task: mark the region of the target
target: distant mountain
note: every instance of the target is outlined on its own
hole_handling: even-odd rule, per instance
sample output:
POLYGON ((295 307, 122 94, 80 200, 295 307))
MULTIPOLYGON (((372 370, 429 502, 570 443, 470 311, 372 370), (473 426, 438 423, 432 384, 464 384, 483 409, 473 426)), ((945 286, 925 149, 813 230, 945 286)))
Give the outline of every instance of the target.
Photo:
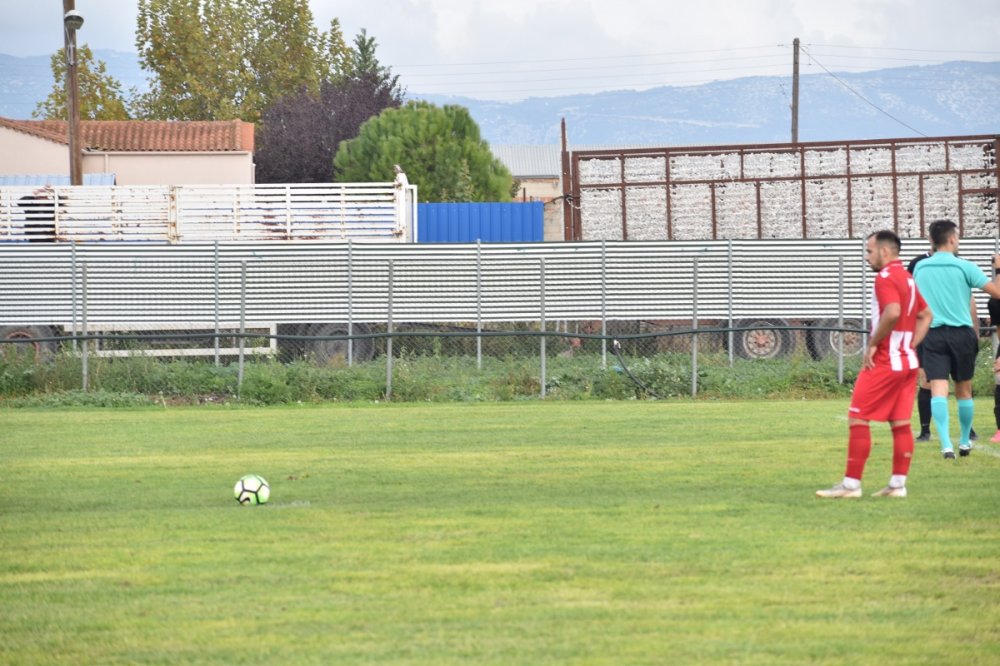
MULTIPOLYGON (((409 92, 408 97, 440 104, 457 104, 467 107, 488 142, 495 144, 559 144, 561 118, 566 118, 570 142, 577 144, 634 144, 689 145, 786 142, 790 140, 791 77, 749 77, 685 87, 660 87, 643 91, 630 90, 529 99, 508 103, 409 92)), ((840 81, 826 74, 803 75, 800 81, 799 141, 807 141, 979 134, 1000 134, 1000 62, 952 62, 944 64, 887 69, 857 74, 836 74, 840 81)), ((0 54, 0 116, 29 119, 32 111, 52 90, 52 78, 48 56, 21 58, 0 54)), ((147 90, 147 74, 139 66, 136 54, 99 50, 94 55, 107 64, 108 72, 121 82, 123 90, 147 90)))
MULTIPOLYGON (((459 104, 468 108, 488 142, 510 144, 559 144, 561 119, 566 117, 569 140, 575 144, 626 144, 705 145, 787 142, 791 139, 791 77, 748 77, 687 87, 661 87, 644 91, 620 91, 549 98, 532 98, 512 104, 434 95, 410 95, 440 104, 459 104)), ((939 65, 888 69, 858 74, 836 74, 843 84, 826 74, 811 74, 800 77, 799 141, 810 141, 918 137, 1000 133, 1000 62, 952 62, 939 65)))

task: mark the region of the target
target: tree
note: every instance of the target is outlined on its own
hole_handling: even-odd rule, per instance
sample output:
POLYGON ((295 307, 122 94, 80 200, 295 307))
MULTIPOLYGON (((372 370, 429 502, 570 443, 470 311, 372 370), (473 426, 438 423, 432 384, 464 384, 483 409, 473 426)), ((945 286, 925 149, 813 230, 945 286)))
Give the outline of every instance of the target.
POLYGON ((377 43, 374 37, 369 37, 363 27, 355 39, 348 76, 359 79, 371 79, 387 87, 401 96, 403 96, 398 84, 398 75, 393 75, 388 67, 381 65, 376 56, 377 43))
POLYGON ((464 107, 453 105, 439 107, 424 101, 412 101, 397 109, 388 109, 363 124, 357 138, 341 143, 334 160, 336 179, 340 182, 393 180, 393 165, 400 164, 411 182, 418 185, 421 199, 433 202, 464 201, 509 201, 513 180, 507 168, 494 157, 487 144, 480 136, 479 128, 464 107))
MULTIPOLYGON (((123 120, 129 117, 119 82, 107 73, 106 64, 99 59, 95 60, 90 47, 85 44, 78 47, 76 52, 80 117, 87 120, 123 120)), ((54 79, 53 89, 46 99, 39 103, 31 115, 36 118, 53 119, 68 119, 66 87, 66 62, 64 49, 60 49, 51 56, 51 68, 54 79)))
POLYGON ((387 108, 399 107, 402 102, 402 94, 370 75, 360 78, 346 78, 336 82, 324 81, 317 96, 306 89, 278 101, 265 111, 257 138, 256 173, 258 182, 330 182, 333 177, 333 157, 340 142, 356 136, 363 122, 387 108))
POLYGON ((354 50, 345 43, 338 19, 333 19, 329 32, 324 37, 324 49, 331 67, 329 78, 321 83, 317 94, 304 86, 295 94, 284 97, 270 105, 263 113, 257 136, 256 173, 258 182, 330 182, 333 177, 333 157, 340 142, 356 136, 363 122, 387 108, 399 107, 403 99, 403 93, 389 68, 381 65, 375 56, 376 42, 364 30, 356 37, 354 50))
POLYGON ((256 123, 266 108, 277 100, 303 89, 317 92, 320 82, 333 76, 344 57, 342 46, 328 34, 316 32, 307 0, 139 0, 136 44, 143 68, 152 73, 149 92, 136 97, 135 105, 143 117, 165 119, 208 120, 240 119, 256 123))
POLYGON ((341 80, 349 76, 353 69, 354 51, 345 41, 338 17, 331 20, 331 21, 330 30, 321 36, 322 48, 325 58, 325 62, 329 65, 328 80, 341 80))

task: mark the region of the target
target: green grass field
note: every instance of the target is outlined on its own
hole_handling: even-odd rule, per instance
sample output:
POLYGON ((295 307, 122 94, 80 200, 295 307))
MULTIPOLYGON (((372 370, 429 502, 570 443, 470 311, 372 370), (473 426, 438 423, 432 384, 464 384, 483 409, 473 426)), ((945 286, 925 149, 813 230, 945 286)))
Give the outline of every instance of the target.
MULTIPOLYGON (((846 400, 767 402, 600 402, 323 406, 259 408, 0 409, 0 664, 997 664, 1000 655, 1000 448, 986 443, 968 459, 945 463, 932 445, 919 444, 906 500, 870 498, 890 474, 891 445, 887 426, 877 425, 862 500, 818 501, 812 493, 841 479, 846 445, 846 400), (241 508, 231 495, 237 477, 256 471, 272 482, 271 504, 241 508)), ((977 422, 986 434, 991 404, 978 403, 977 422)))

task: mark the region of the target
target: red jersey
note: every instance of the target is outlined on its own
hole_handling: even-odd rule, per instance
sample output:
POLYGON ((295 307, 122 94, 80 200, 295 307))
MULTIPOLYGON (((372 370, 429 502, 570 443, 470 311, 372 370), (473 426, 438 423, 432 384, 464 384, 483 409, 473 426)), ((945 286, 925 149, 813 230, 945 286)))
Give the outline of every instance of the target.
POLYGON ((874 364, 887 366, 894 371, 907 371, 919 368, 919 363, 912 345, 916 324, 917 314, 925 309, 927 305, 920 293, 911 274, 904 268, 900 260, 895 260, 884 267, 876 274, 874 285, 873 313, 871 330, 874 335, 886 306, 891 303, 898 303, 901 311, 900 316, 889 335, 879 342, 873 358, 874 364))

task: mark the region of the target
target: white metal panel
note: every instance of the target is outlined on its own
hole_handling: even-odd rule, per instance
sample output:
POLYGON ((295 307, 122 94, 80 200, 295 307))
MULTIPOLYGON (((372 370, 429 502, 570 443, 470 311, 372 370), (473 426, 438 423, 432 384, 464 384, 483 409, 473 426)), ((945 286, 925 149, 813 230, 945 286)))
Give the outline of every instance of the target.
POLYGON ((411 242, 416 239, 416 187, 393 183, 338 183, 330 184, 134 186, 88 187, 0 187, 0 241, 20 242, 38 239, 90 243, 102 241, 128 241, 166 243, 221 241, 264 241, 275 240, 411 242))
MULTIPOLYGON (((388 320, 389 266, 392 262, 393 318, 396 322, 537 321, 541 314, 543 260, 546 319, 602 319, 690 320, 694 311, 695 265, 697 261, 697 309, 700 319, 781 317, 796 321, 861 316, 872 279, 864 260, 862 241, 743 241, 724 242, 623 242, 547 244, 467 244, 409 245, 358 243, 234 243, 171 245, 123 244, 0 244, 0 324, 60 324, 68 327, 81 320, 84 303, 83 271, 85 267, 87 321, 120 326, 173 322, 180 326, 240 320, 242 269, 246 265, 246 299, 244 316, 247 321, 281 323, 334 321, 381 322, 388 320)), ((962 253, 987 270, 996 243, 992 240, 963 240, 962 253)), ((924 241, 906 242, 907 258, 923 251, 924 241)))

